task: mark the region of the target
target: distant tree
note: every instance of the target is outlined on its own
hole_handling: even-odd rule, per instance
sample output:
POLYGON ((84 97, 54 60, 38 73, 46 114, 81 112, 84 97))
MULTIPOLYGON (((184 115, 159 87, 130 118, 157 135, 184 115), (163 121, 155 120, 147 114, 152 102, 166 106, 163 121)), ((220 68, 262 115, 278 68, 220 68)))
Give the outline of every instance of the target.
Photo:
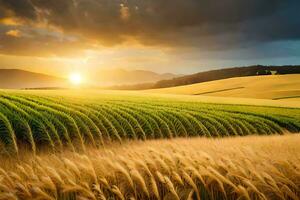
POLYGON ((261 69, 257 71, 257 75, 272 75, 272 72, 269 70, 267 70, 261 69))

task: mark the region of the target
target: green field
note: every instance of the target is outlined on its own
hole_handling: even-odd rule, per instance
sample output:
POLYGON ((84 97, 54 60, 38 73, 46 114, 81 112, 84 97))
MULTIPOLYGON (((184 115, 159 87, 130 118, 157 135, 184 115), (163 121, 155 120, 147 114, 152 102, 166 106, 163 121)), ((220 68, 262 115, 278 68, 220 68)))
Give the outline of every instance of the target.
POLYGON ((105 143, 112 141, 122 142, 129 139, 140 140, 164 138, 204 136, 209 137, 240 136, 256 134, 260 135, 281 134, 285 132, 295 133, 300 131, 300 109, 237 105, 203 103, 192 100, 188 101, 179 98, 171 99, 163 96, 139 95, 126 93, 118 94, 111 92, 84 92, 78 96, 75 91, 61 90, 63 91, 2 91, 0 97, 0 126, 2 153, 18 153, 20 148, 26 148, 35 153, 41 149, 47 148, 57 151, 61 150, 65 147, 78 151, 84 151, 86 146, 99 147, 105 143))

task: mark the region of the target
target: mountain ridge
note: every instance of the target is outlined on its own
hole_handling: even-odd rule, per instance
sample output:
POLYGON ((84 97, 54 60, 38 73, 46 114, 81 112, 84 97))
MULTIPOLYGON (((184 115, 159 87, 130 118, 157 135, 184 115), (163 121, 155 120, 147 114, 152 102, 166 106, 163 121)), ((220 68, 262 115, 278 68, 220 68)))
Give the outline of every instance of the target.
POLYGON ((99 70, 91 75, 90 76, 91 80, 96 80, 93 85, 97 85, 97 80, 103 86, 127 85, 135 84, 139 84, 152 83, 163 80, 175 78, 180 76, 172 73, 159 73, 151 71, 145 70, 129 70, 121 68, 117 68, 115 69, 105 69, 99 70))
POLYGON ((33 72, 21 69, 0 69, 0 88, 5 89, 20 89, 33 88, 54 87, 67 87, 69 84, 67 80, 62 78, 46 74, 35 72, 33 72))
MULTIPOLYGON (((127 70, 118 68, 120 69, 109 69, 97 71, 84 78, 85 82, 83 83, 84 87, 102 87, 114 85, 121 85, 142 84, 151 83, 167 79, 178 77, 177 75, 170 73, 166 73, 160 74, 152 71, 142 70, 127 70)), ((34 72, 22 69, 8 68, 0 68, 0 88, 5 89, 26 89, 59 88, 67 88, 71 87, 69 80, 64 78, 38 72, 34 72)))

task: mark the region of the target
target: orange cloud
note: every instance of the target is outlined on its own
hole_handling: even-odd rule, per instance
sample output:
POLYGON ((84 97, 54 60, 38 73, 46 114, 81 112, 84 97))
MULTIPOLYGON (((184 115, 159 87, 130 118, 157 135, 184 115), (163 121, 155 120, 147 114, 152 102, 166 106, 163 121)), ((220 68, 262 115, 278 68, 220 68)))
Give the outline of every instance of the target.
POLYGON ((15 29, 16 30, 10 30, 6 32, 6 35, 13 37, 21 37, 21 32, 20 31, 15 29))
POLYGON ((7 25, 11 25, 16 26, 20 24, 17 20, 13 18, 7 17, 8 18, 4 18, 0 19, 0 24, 7 25))

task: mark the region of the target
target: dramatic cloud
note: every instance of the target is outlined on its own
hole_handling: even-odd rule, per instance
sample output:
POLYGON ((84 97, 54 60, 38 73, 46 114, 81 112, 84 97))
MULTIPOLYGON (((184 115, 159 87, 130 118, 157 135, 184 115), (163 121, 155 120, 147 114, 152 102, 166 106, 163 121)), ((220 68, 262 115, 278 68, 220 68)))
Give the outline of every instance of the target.
MULTIPOLYGON (((186 51, 193 51, 190 56, 201 55, 213 58, 214 52, 222 58, 241 56, 250 58, 249 53, 254 52, 258 49, 264 49, 278 43, 300 40, 300 16, 299 12, 300 0, 60 0, 0 0, 0 54, 22 54, 35 53, 39 55, 58 54, 76 54, 75 50, 79 51, 94 48, 112 47, 124 44, 139 44, 145 46, 173 49, 174 52, 186 51), (24 52, 23 46, 27 47, 31 50, 24 52), (40 29, 47 30, 41 33, 40 29), (221 56, 219 52, 225 52, 221 56)), ((279 54, 286 55, 290 53, 294 55, 291 49, 277 51, 279 52, 266 53, 266 56, 273 57, 279 54)))
MULTIPOLYGON (((240 36, 244 39, 259 40, 269 40, 290 39, 299 38, 300 27, 294 26, 299 24, 300 20, 297 9, 300 7, 300 2, 296 0, 251 0, 183 0, 130 0, 126 1, 116 0, 66 0, 62 1, 52 0, 1 0, 0 3, 1 10, 6 10, 4 17, 15 17, 24 20, 38 23, 42 21, 60 28, 65 31, 75 32, 101 41, 107 44, 117 44, 125 40, 129 37, 132 37, 143 43, 150 44, 171 43, 177 43, 176 39, 180 39, 180 43, 185 43, 189 44, 194 42, 185 40, 187 36, 197 39, 202 37, 212 39, 222 37, 240 36)), ((204 39, 197 43, 203 43, 204 39)))

